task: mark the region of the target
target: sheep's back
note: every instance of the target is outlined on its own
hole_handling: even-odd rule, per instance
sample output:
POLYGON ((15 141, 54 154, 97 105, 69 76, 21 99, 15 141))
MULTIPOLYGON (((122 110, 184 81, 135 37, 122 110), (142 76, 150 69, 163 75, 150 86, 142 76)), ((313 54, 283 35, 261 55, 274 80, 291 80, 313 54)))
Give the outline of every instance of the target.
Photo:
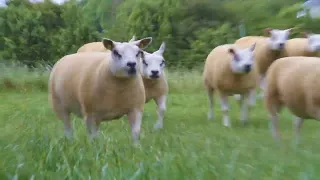
POLYGON ((102 43, 103 42, 93 42, 85 44, 78 49, 77 53, 82 52, 108 52, 109 50, 104 47, 102 43))
MULTIPOLYGON (((319 107, 320 104, 320 87, 320 83, 317 82, 316 76, 320 75, 320 58, 310 58, 299 56, 293 57, 287 57, 278 59, 277 61, 270 66, 270 72, 268 69, 267 76, 272 76, 268 74, 273 73, 272 78, 268 78, 267 81, 275 81, 274 87, 269 87, 277 90, 277 95, 280 101, 289 108, 291 112, 300 117, 306 118, 310 117, 310 115, 314 116, 314 112, 312 112, 315 107, 319 107), (315 99, 319 104, 314 104, 315 99)), ((268 84, 273 84, 269 82, 268 84)))

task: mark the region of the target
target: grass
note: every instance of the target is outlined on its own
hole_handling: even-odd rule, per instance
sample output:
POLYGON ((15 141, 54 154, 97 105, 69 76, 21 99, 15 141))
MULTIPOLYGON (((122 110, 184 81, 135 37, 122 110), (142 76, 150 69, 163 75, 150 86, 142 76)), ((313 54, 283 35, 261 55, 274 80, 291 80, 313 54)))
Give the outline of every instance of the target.
POLYGON ((1 112, 0 121, 0 179, 136 179, 217 179, 221 180, 228 179, 246 180, 271 179, 287 180, 304 179, 319 179, 320 173, 320 145, 314 137, 320 137, 319 124, 310 120, 305 123, 301 133, 301 143, 298 150, 291 148, 291 141, 293 141, 291 116, 287 111, 283 112, 280 121, 280 127, 284 147, 280 148, 274 141, 268 128, 267 114, 260 101, 251 111, 249 124, 243 128, 239 121, 239 107, 231 97, 231 110, 232 128, 226 128, 222 126, 220 106, 218 101, 215 107, 215 121, 207 120, 207 97, 202 87, 201 72, 174 72, 168 73, 170 89, 165 120, 164 129, 157 131, 153 131, 153 125, 156 121, 156 114, 154 102, 147 103, 143 119, 140 148, 134 148, 131 144, 130 129, 128 123, 125 119, 102 123, 99 136, 93 143, 89 141, 83 120, 74 117, 73 122, 75 136, 72 141, 67 141, 63 135, 63 123, 56 119, 48 103, 46 88, 48 73, 28 72, 21 69, 12 69, 2 70, 1 80, 0 105, 1 112), (5 82, 14 85, 8 87, 5 82))

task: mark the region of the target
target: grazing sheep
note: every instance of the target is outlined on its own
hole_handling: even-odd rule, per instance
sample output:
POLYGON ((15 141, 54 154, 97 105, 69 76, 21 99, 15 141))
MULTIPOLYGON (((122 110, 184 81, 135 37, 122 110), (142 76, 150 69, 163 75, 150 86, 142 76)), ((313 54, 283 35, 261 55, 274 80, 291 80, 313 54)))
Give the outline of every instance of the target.
POLYGON ((108 52, 109 50, 104 47, 102 42, 92 42, 90 43, 84 44, 84 45, 80 47, 77 51, 77 53, 82 52, 108 52))
MULTIPOLYGON (((141 64, 142 67, 140 68, 143 79, 145 89, 146 97, 146 103, 153 98, 158 107, 158 121, 154 126, 155 130, 163 127, 163 122, 164 112, 166 109, 166 100, 168 92, 168 88, 167 79, 165 75, 164 69, 165 65, 165 60, 163 56, 165 49, 165 44, 163 41, 161 45, 157 51, 150 53, 143 51, 144 55, 145 56, 141 56, 142 63, 141 64)), ((135 36, 133 36, 130 42, 135 40, 135 36)))
POLYGON ((73 113, 78 116, 85 118, 87 128, 91 140, 98 134, 98 129, 101 122, 120 118, 124 115, 127 115, 131 126, 132 138, 135 144, 139 142, 140 129, 145 101, 145 92, 142 78, 139 74, 139 59, 142 54, 141 49, 146 47, 152 42, 152 38, 148 37, 143 39, 131 42, 116 42, 109 39, 102 39, 103 46, 110 52, 86 52, 67 55, 60 59, 54 66, 51 72, 49 82, 49 100, 51 101, 53 109, 57 116, 64 121, 65 133, 67 137, 72 137, 72 129, 70 119, 70 114, 73 113))
POLYGON ((320 57, 320 34, 304 33, 303 32, 304 38, 294 38, 287 41, 284 52, 285 56, 284 54, 285 57, 296 56, 301 56, 316 57, 320 57))
POLYGON ((264 102, 269 114, 272 124, 272 134, 275 139, 279 141, 280 139, 278 129, 278 115, 282 108, 282 107, 286 107, 294 114, 296 139, 299 143, 300 130, 305 119, 315 119, 320 120, 320 83, 319 79, 320 73, 320 58, 316 57, 294 56, 290 57, 285 57, 279 59, 271 65, 266 74, 266 85, 264 102))
POLYGON ((228 113, 229 109, 228 100, 228 96, 236 94, 241 94, 241 101, 240 99, 241 106, 241 117, 240 119, 243 124, 247 122, 248 117, 248 97, 256 85, 257 79, 257 72, 254 66, 254 55, 255 43, 248 48, 240 48, 236 45, 232 44, 227 44, 218 46, 212 50, 206 59, 203 74, 203 78, 209 101, 209 105, 208 118, 213 120, 213 105, 214 103, 213 94, 216 90, 219 94, 223 113, 223 126, 231 126, 228 113))
MULTIPOLYGON (((265 81, 265 74, 268 68, 274 61, 282 56, 282 52, 293 28, 283 30, 267 28, 263 31, 270 37, 256 36, 249 36, 241 38, 234 43, 238 45, 239 46, 245 48, 249 47, 253 42, 257 42, 256 47, 254 52, 255 54, 256 63, 255 64, 257 67, 259 78, 260 89, 262 90, 261 95, 260 93, 261 98, 263 96, 263 92, 265 81)), ((255 104, 255 93, 252 93, 252 95, 250 99, 251 104, 255 104)))

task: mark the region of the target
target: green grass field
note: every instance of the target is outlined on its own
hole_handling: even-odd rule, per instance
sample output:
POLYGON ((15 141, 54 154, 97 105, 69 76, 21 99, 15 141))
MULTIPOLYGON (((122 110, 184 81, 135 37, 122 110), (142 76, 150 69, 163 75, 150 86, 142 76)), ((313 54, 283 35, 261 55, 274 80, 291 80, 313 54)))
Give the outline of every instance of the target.
POLYGON ((219 180, 230 179, 242 180, 275 179, 281 180, 310 179, 320 179, 320 145, 315 138, 320 136, 319 123, 310 120, 305 123, 301 133, 301 143, 296 151, 291 145, 293 139, 291 115, 287 111, 283 112, 280 121, 280 125, 283 147, 277 146, 269 131, 267 113, 260 100, 250 113, 248 126, 242 126, 239 121, 239 108, 234 99, 230 96, 232 103, 231 110, 232 128, 222 127, 220 105, 216 100, 215 113, 215 120, 211 121, 207 119, 207 97, 202 87, 201 74, 196 72, 168 73, 170 89, 165 119, 164 130, 153 131, 153 125, 156 121, 156 107, 153 102, 147 104, 144 114, 141 135, 141 147, 137 148, 132 146, 129 125, 126 119, 102 123, 99 136, 95 141, 90 142, 82 119, 73 118, 74 138, 71 142, 64 138, 62 122, 56 119, 48 103, 46 87, 47 74, 35 72, 23 72, 16 69, 16 73, 2 72, 1 77, 0 108, 1 112, 0 121, 0 179, 80 179, 161 179, 165 180, 182 179, 215 179, 219 180))

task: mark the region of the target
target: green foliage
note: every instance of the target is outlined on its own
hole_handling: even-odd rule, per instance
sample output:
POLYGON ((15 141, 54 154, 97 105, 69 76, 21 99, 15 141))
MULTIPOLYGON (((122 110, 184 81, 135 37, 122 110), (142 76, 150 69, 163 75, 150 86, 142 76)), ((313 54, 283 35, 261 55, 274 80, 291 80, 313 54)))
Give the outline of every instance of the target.
POLYGON ((47 63, 51 63, 65 55, 76 51, 80 44, 96 40, 98 36, 94 27, 91 26, 89 21, 82 21, 82 12, 74 1, 70 1, 62 6, 57 5, 48 0, 43 3, 33 4, 26 1, 13 1, 9 3, 7 8, 2 9, 2 15, 0 19, 1 27, 1 34, 4 34, 0 44, 4 47, 1 54, 3 59, 8 60, 20 61, 29 66, 34 66, 36 62, 43 61, 47 63))
POLYGON ((308 17, 296 18, 296 14, 301 8, 301 0, 263 0, 259 1, 253 0, 160 0, 84 0, 79 2, 75 0, 69 1, 62 5, 57 5, 48 0, 43 3, 32 4, 27 0, 12 1, 10 0, 7 8, 0 8, 0 59, 8 61, 18 61, 30 66, 40 63, 52 64, 64 55, 76 52, 77 49, 85 43, 96 41, 100 41, 103 36, 118 41, 128 41, 134 34, 139 38, 150 36, 153 38, 153 43, 145 50, 152 51, 158 49, 162 41, 166 42, 165 58, 169 67, 175 67, 191 69, 202 65, 208 53, 218 45, 232 42, 239 37, 239 29, 240 21, 244 23, 247 35, 262 35, 264 28, 268 27, 281 29, 295 27, 292 37, 300 36, 300 32, 305 30, 317 33, 320 28, 320 20, 312 19, 308 17))

